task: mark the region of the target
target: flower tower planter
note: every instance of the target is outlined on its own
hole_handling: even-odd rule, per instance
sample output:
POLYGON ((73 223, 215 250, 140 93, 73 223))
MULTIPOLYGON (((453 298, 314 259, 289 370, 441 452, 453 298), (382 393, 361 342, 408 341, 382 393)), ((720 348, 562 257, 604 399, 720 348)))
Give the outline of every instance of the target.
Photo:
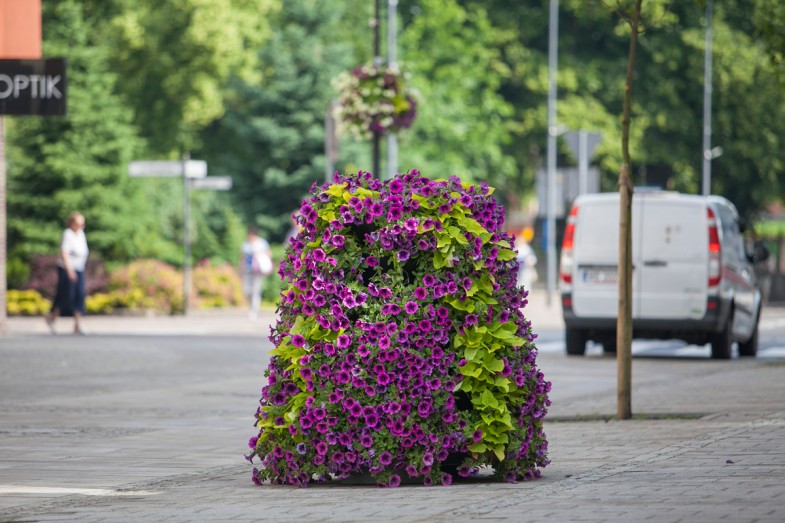
POLYGON ((510 481, 535 478, 549 461, 542 421, 547 410, 550 385, 536 366, 535 336, 522 312, 528 291, 516 287, 517 264, 510 237, 502 230, 504 211, 486 184, 468 185, 455 178, 432 181, 413 171, 382 183, 368 173, 336 178, 334 184, 312 189, 313 196, 301 205, 302 230, 287 252, 279 273, 289 284, 282 294, 280 317, 270 338, 274 345, 256 418, 259 433, 249 441, 254 483, 272 482, 305 486, 312 482, 369 473, 379 485, 394 486, 413 477, 425 484, 450 484, 455 476, 473 476, 481 466, 491 466, 498 478, 510 481))

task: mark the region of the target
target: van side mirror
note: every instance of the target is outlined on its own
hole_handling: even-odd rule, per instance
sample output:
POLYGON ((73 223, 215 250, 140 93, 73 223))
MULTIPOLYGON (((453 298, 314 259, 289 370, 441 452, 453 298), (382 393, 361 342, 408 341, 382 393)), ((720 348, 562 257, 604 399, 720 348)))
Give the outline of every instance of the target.
POLYGON ((769 250, 766 246, 765 243, 759 240, 756 240, 753 245, 752 253, 748 257, 752 263, 759 263, 764 262, 769 259, 770 254, 769 250))

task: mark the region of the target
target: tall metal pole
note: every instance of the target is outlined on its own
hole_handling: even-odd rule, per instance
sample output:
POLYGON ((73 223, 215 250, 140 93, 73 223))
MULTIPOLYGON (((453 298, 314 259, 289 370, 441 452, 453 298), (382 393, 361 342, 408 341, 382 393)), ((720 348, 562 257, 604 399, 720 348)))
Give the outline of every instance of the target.
POLYGON ((331 100, 328 105, 325 117, 325 182, 330 183, 333 181, 334 171, 334 153, 336 149, 336 137, 335 122, 333 115, 334 104, 331 100))
POLYGON ((711 194, 711 163, 712 157, 711 144, 712 122, 712 93, 713 41, 713 24, 712 20, 713 14, 713 0, 708 0, 706 10, 705 48, 704 61, 704 103, 703 126, 702 169, 702 194, 707 195, 711 194))
POLYGON ((556 237, 555 223, 556 197, 556 150, 558 131, 556 118, 557 70, 558 42, 558 12, 559 4, 558 0, 550 0, 549 47, 548 78, 549 82, 548 101, 548 118, 547 157, 547 212, 546 216, 547 262, 547 303, 550 307, 552 300, 552 296, 556 288, 556 249, 555 245, 556 237))
POLYGON ((580 195, 588 193, 588 169, 589 165, 588 150, 588 132, 584 130, 578 130, 578 176, 579 180, 578 189, 578 194, 580 195))
MULTIPOLYGON (((397 10, 398 0, 388 0, 387 51, 387 56, 388 66, 393 69, 397 68, 397 10)), ((398 145, 397 136, 391 132, 387 132, 387 178, 390 179, 394 177, 398 168, 398 145)))
MULTIPOLYGON (((374 57, 374 66, 378 68, 382 63, 380 51, 380 4, 381 0, 375 0, 374 6, 374 17, 372 23, 374 31, 373 45, 374 57)), ((374 176, 380 177, 380 147, 381 133, 374 129, 373 134, 372 157, 373 155, 373 172, 374 176)))
POLYGON ((189 311, 191 292, 191 284, 192 280, 191 273, 191 250, 190 227, 190 179, 187 174, 187 165, 190 158, 190 153, 185 153, 182 160, 183 196, 183 234, 184 250, 183 273, 183 314, 187 315, 189 311))

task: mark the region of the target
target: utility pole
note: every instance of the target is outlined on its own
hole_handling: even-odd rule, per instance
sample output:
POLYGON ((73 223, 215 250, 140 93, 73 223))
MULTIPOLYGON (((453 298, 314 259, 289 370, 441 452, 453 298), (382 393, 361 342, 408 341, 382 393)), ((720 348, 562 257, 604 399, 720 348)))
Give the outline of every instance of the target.
POLYGON ((549 52, 548 73, 549 85, 547 109, 548 116, 547 129, 547 197, 546 228, 547 286, 547 303, 549 307, 552 302, 552 296, 556 289, 556 237, 555 222, 556 200, 556 142, 558 134, 556 103, 557 87, 558 26, 558 12, 559 4, 558 0, 550 0, 549 41, 549 52))
MULTIPOLYGON (((372 23, 374 34, 373 43, 374 63, 374 67, 379 68, 382 63, 380 48, 380 4, 381 0, 375 0, 374 7, 374 16, 372 23)), ((373 159, 373 175, 380 178, 380 149, 381 133, 374 128, 373 133, 372 153, 373 159)))
POLYGON ((711 194, 711 162, 714 157, 714 152, 711 148, 712 120, 712 90, 713 46, 713 24, 712 20, 713 4, 713 0, 708 0, 706 10, 705 48, 704 59, 704 101, 703 124, 702 172, 702 194, 707 195, 711 194))
MULTIPOLYGON (((398 0, 388 0, 388 15, 387 34, 388 38, 387 49, 387 56, 388 66, 392 69, 397 69, 397 10, 398 0)), ((395 176, 398 166, 398 143, 396 134, 392 132, 387 132, 387 179, 391 179, 395 176)))
POLYGON ((187 174, 187 166, 190 159, 190 153, 184 153, 182 158, 183 202, 183 236, 184 248, 183 271, 183 314, 187 315, 190 309, 192 276, 191 269, 191 249, 190 216, 190 185, 191 181, 187 174))

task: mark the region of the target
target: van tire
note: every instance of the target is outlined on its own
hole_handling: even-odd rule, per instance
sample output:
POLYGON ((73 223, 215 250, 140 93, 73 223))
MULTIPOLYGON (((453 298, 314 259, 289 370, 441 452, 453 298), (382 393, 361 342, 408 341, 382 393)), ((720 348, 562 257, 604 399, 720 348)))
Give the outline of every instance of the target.
POLYGON ((744 342, 738 342, 738 349, 740 357, 755 357, 757 353, 758 345, 758 323, 756 322, 754 329, 752 334, 748 340, 744 342))
POLYGON ((733 339, 732 336, 733 310, 732 310, 721 332, 712 334, 711 337, 711 359, 730 359, 733 339))
POLYGON ((587 332, 583 330, 572 328, 574 329, 566 328, 566 350, 568 355, 580 356, 585 354, 587 338, 587 332))
POLYGON ((607 355, 615 355, 617 351, 617 340, 614 336, 613 338, 603 340, 601 343, 603 348, 603 352, 607 355))

